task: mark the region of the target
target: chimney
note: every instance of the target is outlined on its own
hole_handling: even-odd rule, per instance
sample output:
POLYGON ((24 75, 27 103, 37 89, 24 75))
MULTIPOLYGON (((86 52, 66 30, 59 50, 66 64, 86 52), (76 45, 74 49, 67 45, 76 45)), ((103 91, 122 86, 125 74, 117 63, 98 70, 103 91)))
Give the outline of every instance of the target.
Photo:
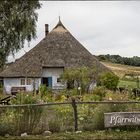
POLYGON ((46 37, 49 32, 48 26, 50 25, 46 24, 45 25, 45 35, 46 37))

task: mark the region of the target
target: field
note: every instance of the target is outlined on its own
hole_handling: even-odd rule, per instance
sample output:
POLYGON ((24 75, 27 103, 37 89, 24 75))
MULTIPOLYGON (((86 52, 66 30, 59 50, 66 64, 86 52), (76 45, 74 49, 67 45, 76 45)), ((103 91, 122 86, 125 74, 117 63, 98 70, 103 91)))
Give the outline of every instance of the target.
POLYGON ((132 74, 132 73, 136 75, 139 75, 140 78, 140 67, 131 66, 118 64, 107 62, 102 62, 102 64, 103 64, 107 67, 111 69, 113 72, 121 78, 126 74, 132 74))
MULTIPOLYGON (((131 79, 127 78, 127 79, 123 77, 126 75, 127 75, 131 74, 136 76, 139 77, 140 80, 140 67, 131 66, 118 64, 113 63, 109 62, 102 62, 102 64, 103 64, 107 67, 111 69, 114 73, 120 77, 120 81, 118 85, 120 87, 133 88, 137 88, 138 86, 138 84, 135 78, 134 81, 131 77, 131 79)), ((139 85, 140 87, 140 82, 139 85)))

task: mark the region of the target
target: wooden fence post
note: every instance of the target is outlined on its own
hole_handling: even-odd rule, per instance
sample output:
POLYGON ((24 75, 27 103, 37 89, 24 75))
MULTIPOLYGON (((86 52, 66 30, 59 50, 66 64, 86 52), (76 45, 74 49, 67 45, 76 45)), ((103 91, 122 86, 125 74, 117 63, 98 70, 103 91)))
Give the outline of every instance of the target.
POLYGON ((74 98, 72 98, 72 104, 74 117, 74 130, 77 131, 78 129, 78 119, 77 106, 74 98))

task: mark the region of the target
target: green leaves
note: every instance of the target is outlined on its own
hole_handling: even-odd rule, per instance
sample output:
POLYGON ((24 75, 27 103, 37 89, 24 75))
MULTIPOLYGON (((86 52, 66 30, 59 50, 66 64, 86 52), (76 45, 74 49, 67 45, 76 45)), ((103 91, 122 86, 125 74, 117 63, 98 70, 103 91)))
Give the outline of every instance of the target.
POLYGON ((116 89, 117 86, 119 81, 119 77, 114 74, 109 72, 104 72, 106 73, 102 73, 100 77, 100 83, 101 85, 106 87, 108 89, 112 90, 116 89))
MULTIPOLYGON (((7 1, 9 0, 3 0, 5 1, 0 1, 0 10, 1 8, 0 15, 0 53, 0 59, 3 55, 4 57, 3 62, 7 61, 6 60, 6 58, 10 53, 14 53, 13 54, 20 49, 24 47, 24 42, 26 41, 30 42, 32 38, 35 38, 36 36, 36 28, 37 14, 35 11, 35 10, 40 8, 41 6, 41 5, 38 0, 31 1, 27 0, 21 1, 23 0, 13 0, 7 1)), ((4 66, 3 65, 3 63, 1 63, 0 67, 4 66)))
MULTIPOLYGON (((68 84, 74 84, 74 81, 76 82, 75 85, 77 89, 79 86, 83 89, 81 90, 84 91, 90 80, 90 75, 89 77, 90 72, 89 68, 85 67, 81 67, 83 68, 77 68, 69 69, 65 70, 62 76, 61 77, 65 82, 66 80, 68 84)), ((74 85, 69 87, 74 88, 74 85)))

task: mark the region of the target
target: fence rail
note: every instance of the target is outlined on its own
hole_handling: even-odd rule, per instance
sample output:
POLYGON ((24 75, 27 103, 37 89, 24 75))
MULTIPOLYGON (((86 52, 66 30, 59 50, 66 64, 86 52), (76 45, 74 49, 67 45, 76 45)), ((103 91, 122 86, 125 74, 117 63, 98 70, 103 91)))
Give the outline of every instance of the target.
MULTIPOLYGON (((72 104, 72 102, 47 102, 49 103, 35 104, 26 104, 12 105, 0 105, 0 108, 14 108, 23 107, 38 106, 43 106, 58 105, 63 105, 72 104)), ((75 104, 140 104, 140 101, 96 101, 92 102, 94 101, 86 102, 81 102, 75 101, 75 104)))

